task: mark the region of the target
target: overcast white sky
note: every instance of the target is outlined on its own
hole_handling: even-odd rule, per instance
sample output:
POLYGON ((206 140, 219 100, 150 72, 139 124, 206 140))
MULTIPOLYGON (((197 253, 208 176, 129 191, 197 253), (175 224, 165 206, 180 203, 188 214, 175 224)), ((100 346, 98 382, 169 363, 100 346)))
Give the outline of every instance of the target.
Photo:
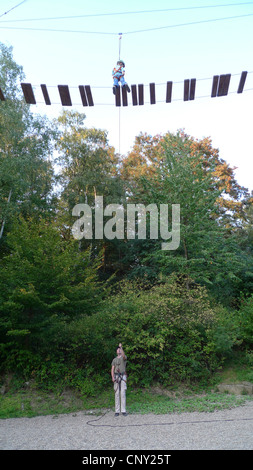
POLYGON ((130 0, 123 2, 96 0, 27 0, 9 13, 3 14, 22 1, 0 0, 0 42, 13 46, 14 58, 18 64, 23 66, 27 82, 32 83, 38 104, 31 108, 36 112, 55 118, 62 110, 56 85, 62 84, 69 85, 75 109, 86 114, 86 125, 108 130, 109 143, 124 155, 132 148, 135 136, 144 131, 152 135, 184 128, 186 132, 196 138, 211 137, 214 147, 219 148, 221 157, 231 165, 238 167, 236 174, 239 183, 253 191, 252 175, 253 171, 252 129, 253 71, 252 55, 253 45, 253 2, 242 2, 230 0, 130 0), (145 84, 145 105, 133 107, 129 96, 129 106, 119 109, 114 106, 111 71, 119 56, 119 33, 123 33, 121 43, 121 58, 126 62, 126 78, 129 84, 145 84), (211 98, 212 76, 232 73, 228 97, 211 98), (84 108, 79 97, 78 85, 91 85, 95 108, 84 108), (183 81, 188 78, 196 78, 196 100, 189 102, 183 102, 183 81), (39 87, 43 83, 47 85, 53 105, 45 106, 39 87), (148 85, 151 81, 156 83, 157 104, 149 104, 149 90, 148 85), (241 74, 244 70, 249 72, 243 94, 236 94, 241 74), (166 84, 168 80, 173 81, 172 103, 165 104, 166 84), (82 16, 127 12, 136 12, 131 14, 95 16, 82 16), (165 10, 171 10, 148 13, 136 13, 145 10, 165 10), (66 16, 80 16, 76 18, 61 19, 66 16), (153 28, 164 28, 159 30, 141 31, 153 28), (119 138, 119 112, 120 116, 120 143, 119 138))

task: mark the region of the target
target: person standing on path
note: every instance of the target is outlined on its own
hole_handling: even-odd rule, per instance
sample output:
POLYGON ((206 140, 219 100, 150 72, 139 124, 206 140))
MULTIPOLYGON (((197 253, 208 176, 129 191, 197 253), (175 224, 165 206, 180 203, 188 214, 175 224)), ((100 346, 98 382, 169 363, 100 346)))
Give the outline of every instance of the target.
POLYGON ((114 384, 115 400, 115 416, 119 416, 120 410, 124 417, 127 415, 126 410, 126 393, 127 385, 126 383, 127 379, 126 370, 126 366, 127 358, 125 354, 121 342, 117 349, 117 356, 113 360, 111 366, 111 374, 112 380, 114 384))

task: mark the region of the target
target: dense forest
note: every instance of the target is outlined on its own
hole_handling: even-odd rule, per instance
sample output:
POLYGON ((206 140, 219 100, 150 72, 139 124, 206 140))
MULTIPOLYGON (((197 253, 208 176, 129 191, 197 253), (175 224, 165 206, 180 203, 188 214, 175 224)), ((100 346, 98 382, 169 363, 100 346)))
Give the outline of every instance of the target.
MULTIPOLYGON (((240 353, 248 363, 253 365, 253 195, 236 181, 234 170, 222 159, 209 138, 198 140, 181 130, 173 134, 151 136, 143 133, 136 137, 131 151, 125 156, 120 155, 109 145, 106 131, 85 127, 85 114, 63 110, 58 119, 52 120, 32 112, 22 96, 19 85, 24 79, 23 68, 14 62, 11 47, 0 44, 0 86, 6 99, 0 105, 0 340, 1 374, 11 373, 49 389, 57 383, 63 387, 72 387, 88 394, 96 387, 110 383, 110 365, 119 341, 123 343, 128 359, 129 384, 147 386, 155 382, 166 385, 176 382, 207 382, 228 358, 240 353), (77 219, 72 210, 78 204, 87 204, 94 212, 96 196, 103 196, 104 207, 114 203, 125 207, 129 204, 157 205, 168 204, 169 227, 172 223, 172 204, 180 204, 180 244, 176 250, 161 250, 161 236, 151 238, 149 212, 146 219, 146 239, 138 239, 138 217, 134 237, 128 238, 124 224, 124 237, 95 237, 95 226, 91 227, 93 238, 74 238, 72 228, 77 219)), ((113 230, 113 218, 105 214, 104 221, 110 221, 113 230)))

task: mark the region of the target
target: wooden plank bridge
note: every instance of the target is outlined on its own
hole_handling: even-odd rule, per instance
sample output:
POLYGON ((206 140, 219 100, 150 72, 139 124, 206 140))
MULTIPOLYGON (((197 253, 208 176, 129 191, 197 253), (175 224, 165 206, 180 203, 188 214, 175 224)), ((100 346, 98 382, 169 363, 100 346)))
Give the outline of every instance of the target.
MULTIPOLYGON (((228 94, 231 76, 231 74, 213 75, 211 94, 211 98, 225 96, 228 94)), ((133 106, 140 106, 144 105, 144 84, 131 85, 131 91, 129 94, 131 97, 133 106)), ((195 78, 184 80, 183 95, 183 101, 190 101, 195 99, 196 85, 197 79, 195 78)), ((79 89, 81 102, 84 107, 94 106, 94 102, 90 85, 79 85, 79 89)), ((69 87, 68 85, 58 85, 58 90, 60 99, 62 106, 72 106, 72 102, 69 87)), ((31 104, 37 104, 32 85, 29 83, 21 83, 21 86, 26 103, 31 104)), ((128 93, 125 88, 118 87, 116 91, 115 100, 115 106, 128 106, 128 93)), ((165 103, 172 103, 173 87, 173 81, 167 81, 166 86, 164 100, 165 103)), ((149 83, 149 99, 151 105, 156 104, 156 87, 155 83, 149 83)), ((40 85, 44 100, 46 105, 52 105, 47 86, 44 83, 40 85)), ((246 71, 242 71, 237 91, 237 93, 242 93, 244 88, 248 72, 246 71)), ((5 101, 6 97, 0 87, 0 101, 5 101)))

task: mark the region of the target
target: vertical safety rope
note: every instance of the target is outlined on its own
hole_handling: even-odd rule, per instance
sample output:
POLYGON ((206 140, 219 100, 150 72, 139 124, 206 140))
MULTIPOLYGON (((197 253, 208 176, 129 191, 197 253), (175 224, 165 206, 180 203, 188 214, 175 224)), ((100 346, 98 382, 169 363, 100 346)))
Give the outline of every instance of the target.
MULTIPOLYGON (((122 33, 119 33, 119 59, 120 61, 121 51, 121 45, 122 33)), ((119 105, 119 155, 120 153, 120 140, 121 136, 120 135, 120 108, 121 108, 119 105)))
POLYGON ((121 45, 122 33, 119 33, 119 59, 120 61, 121 49, 121 45))
POLYGON ((119 155, 121 151, 121 115, 120 110, 121 106, 119 106, 119 110, 118 125, 118 151, 119 155))

